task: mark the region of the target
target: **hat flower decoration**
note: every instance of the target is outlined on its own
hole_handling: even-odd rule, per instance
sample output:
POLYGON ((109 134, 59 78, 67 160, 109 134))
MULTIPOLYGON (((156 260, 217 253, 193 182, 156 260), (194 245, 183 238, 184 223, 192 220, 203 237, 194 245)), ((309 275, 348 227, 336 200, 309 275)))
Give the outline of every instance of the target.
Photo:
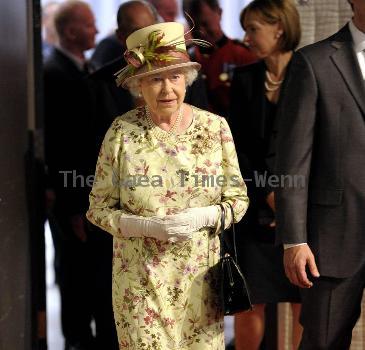
POLYGON ((185 36, 192 31, 194 27, 190 29, 187 33, 184 33, 184 28, 182 24, 175 22, 165 22, 149 26, 133 32, 127 39, 127 49, 124 54, 124 58, 128 64, 124 68, 115 73, 117 85, 126 87, 131 79, 157 73, 169 69, 191 66, 199 71, 201 65, 195 62, 191 62, 186 49, 186 43, 192 43, 201 46, 208 47, 212 45, 208 42, 200 39, 185 39, 185 36))

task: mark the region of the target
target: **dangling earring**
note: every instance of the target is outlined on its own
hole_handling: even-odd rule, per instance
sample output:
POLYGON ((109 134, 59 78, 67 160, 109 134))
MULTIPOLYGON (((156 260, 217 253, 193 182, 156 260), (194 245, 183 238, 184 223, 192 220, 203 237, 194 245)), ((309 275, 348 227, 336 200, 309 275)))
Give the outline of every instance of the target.
POLYGON ((140 98, 142 98, 142 93, 140 91, 138 94, 139 99, 140 98))

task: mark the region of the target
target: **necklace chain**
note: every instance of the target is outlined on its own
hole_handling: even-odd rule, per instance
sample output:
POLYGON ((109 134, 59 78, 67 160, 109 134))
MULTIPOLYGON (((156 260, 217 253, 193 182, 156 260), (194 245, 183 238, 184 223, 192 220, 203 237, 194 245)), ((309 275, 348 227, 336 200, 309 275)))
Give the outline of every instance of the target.
POLYGON ((158 127, 154 122, 151 117, 150 111, 147 105, 145 107, 145 113, 147 122, 149 127, 156 137, 157 138, 161 141, 165 141, 172 136, 176 136, 176 132, 181 123, 183 115, 183 107, 182 104, 178 111, 178 114, 176 118, 174 123, 169 131, 166 131, 158 127))

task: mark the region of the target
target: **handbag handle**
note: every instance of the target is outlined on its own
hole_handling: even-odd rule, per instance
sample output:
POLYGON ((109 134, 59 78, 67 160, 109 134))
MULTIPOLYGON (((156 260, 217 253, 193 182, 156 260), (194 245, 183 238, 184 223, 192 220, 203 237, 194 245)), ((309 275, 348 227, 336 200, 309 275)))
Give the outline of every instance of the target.
MULTIPOLYGON (((221 246, 220 250, 220 254, 221 260, 226 254, 230 254, 229 253, 226 247, 228 246, 226 242, 225 229, 225 216, 226 218, 225 209, 222 203, 218 205, 221 207, 221 225, 220 232, 221 230, 220 237, 220 246, 221 246)), ((232 205, 230 203, 226 203, 229 207, 231 212, 232 222, 233 241, 234 255, 234 259, 237 264, 238 259, 237 258, 236 237, 235 227, 234 222, 234 213, 232 205)))

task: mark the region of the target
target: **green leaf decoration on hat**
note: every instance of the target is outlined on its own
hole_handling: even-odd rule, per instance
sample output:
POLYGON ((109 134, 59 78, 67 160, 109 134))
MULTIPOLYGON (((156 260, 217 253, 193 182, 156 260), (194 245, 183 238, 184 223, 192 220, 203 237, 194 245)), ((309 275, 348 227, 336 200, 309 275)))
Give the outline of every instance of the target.
POLYGON ((199 46, 210 47, 210 43, 204 40, 198 39, 192 39, 176 41, 178 38, 166 43, 162 41, 165 35, 162 30, 157 30, 151 32, 148 36, 147 43, 145 46, 141 45, 138 47, 124 51, 124 57, 128 65, 115 73, 117 86, 122 85, 125 80, 135 74, 138 69, 145 65, 147 65, 148 72, 152 70, 152 65, 159 66, 164 66, 164 64, 180 59, 189 57, 186 50, 176 47, 181 44, 185 44, 187 42, 191 42, 199 46))

